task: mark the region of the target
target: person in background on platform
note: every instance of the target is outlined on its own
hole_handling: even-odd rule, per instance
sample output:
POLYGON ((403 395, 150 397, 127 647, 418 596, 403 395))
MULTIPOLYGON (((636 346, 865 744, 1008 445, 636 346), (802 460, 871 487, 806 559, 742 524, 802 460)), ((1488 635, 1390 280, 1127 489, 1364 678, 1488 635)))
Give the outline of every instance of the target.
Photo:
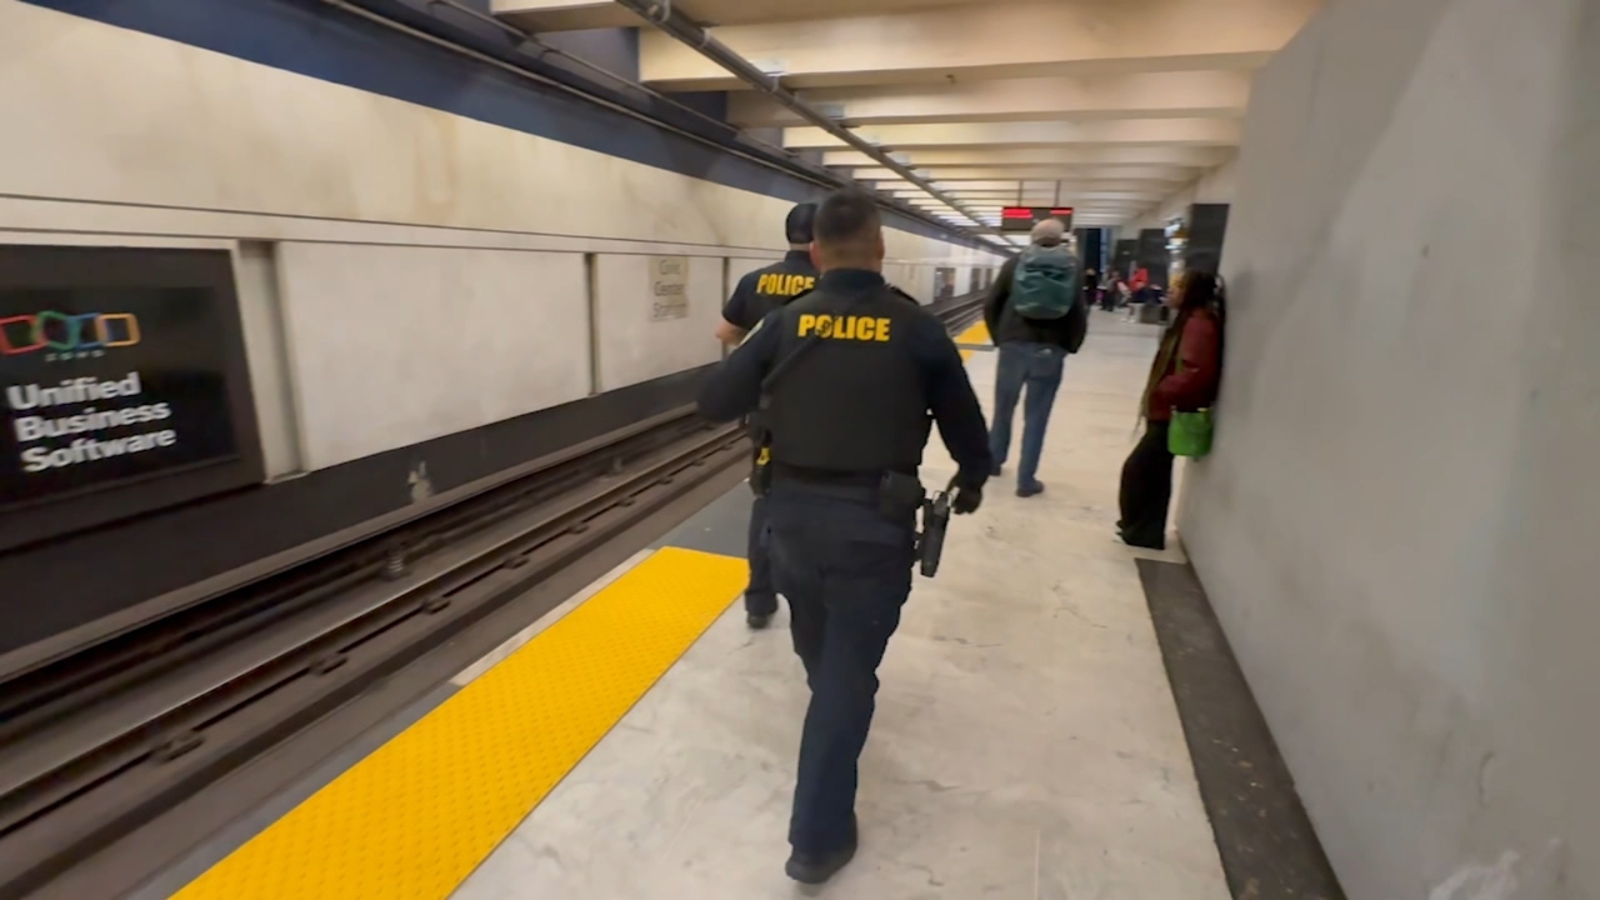
POLYGON ((1085 310, 1092 310, 1099 301, 1101 290, 1101 284, 1098 272, 1090 267, 1084 274, 1082 286, 1083 297, 1082 302, 1085 310))
POLYGON ((1150 277, 1148 269, 1142 265, 1138 265, 1129 280, 1129 287, 1135 303, 1143 303, 1145 294, 1150 284, 1150 277))
POLYGON ((1226 313, 1225 289, 1221 278, 1212 272, 1196 271, 1183 276, 1182 284, 1168 294, 1168 304, 1176 309, 1175 319, 1165 332, 1148 378, 1140 413, 1147 420, 1145 435, 1125 462, 1121 478, 1119 535, 1130 546, 1159 550, 1164 549, 1172 486, 1174 457, 1168 446, 1168 432, 1173 412, 1206 409, 1215 402, 1220 384, 1223 337, 1226 313))
POLYGON ((1114 270, 1111 274, 1105 291, 1102 296, 1102 310, 1107 311, 1113 311, 1120 307, 1130 292, 1126 280, 1121 273, 1114 270))
MULTIPOLYGON (((809 253, 816 204, 806 203, 795 206, 786 219, 785 230, 790 249, 783 260, 745 275, 740 281, 726 305, 715 335, 725 344, 736 345, 768 314, 813 289, 817 275, 809 253)), ((748 625, 754 629, 767 628, 778 609, 777 596, 772 584, 769 554, 769 538, 764 498, 757 496, 752 504, 747 549, 750 576, 744 599, 748 625)))
POLYGON ((1066 240, 1063 222, 1047 218, 1034 227, 1031 246, 1003 265, 989 292, 985 306, 985 321, 999 353, 990 447, 996 477, 1009 455, 1015 409, 1026 388, 1017 488, 1018 497, 1032 497, 1045 491, 1037 473, 1051 410, 1063 376, 1065 358, 1080 349, 1087 332, 1088 308, 1079 301, 1077 256, 1066 240))
POLYGON ((916 549, 917 515, 924 493, 917 475, 933 422, 958 466, 952 508, 957 515, 976 511, 990 466, 983 415, 957 349, 940 322, 881 276, 885 245, 877 203, 867 194, 845 191, 825 199, 815 217, 814 256, 822 272, 814 291, 768 316, 709 378, 698 401, 702 416, 726 422, 762 408, 763 442, 770 452, 766 485, 775 584, 791 606, 793 641, 812 693, 804 722, 789 839, 793 850, 785 871, 802 884, 822 884, 854 857, 858 838, 855 814, 859 759, 874 715, 877 670, 910 592, 916 549))
POLYGON ((1122 308, 1131 304, 1132 291, 1127 278, 1119 273, 1117 277, 1116 288, 1116 293, 1113 299, 1112 309, 1117 310, 1122 308))
POLYGON ((1128 306, 1128 316, 1130 320, 1138 318, 1143 307, 1154 300, 1154 292, 1148 269, 1143 266, 1137 266, 1129 280, 1130 299, 1128 306))

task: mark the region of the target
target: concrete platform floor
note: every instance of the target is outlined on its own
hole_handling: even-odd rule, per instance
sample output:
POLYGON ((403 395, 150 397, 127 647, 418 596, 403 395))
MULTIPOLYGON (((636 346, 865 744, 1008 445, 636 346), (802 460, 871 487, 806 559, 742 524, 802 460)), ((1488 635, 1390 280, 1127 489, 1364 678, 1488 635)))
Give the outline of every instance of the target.
MULTIPOLYGON (((863 760, 859 814, 863 841, 855 862, 816 895, 845 900, 917 900, 936 897, 1017 900, 1227 900, 1227 892, 1131 552, 1114 538, 1118 473, 1134 437, 1137 401, 1155 345, 1156 329, 1097 312, 1084 352, 1070 360, 1054 414, 1041 473, 1048 493, 1025 501, 1014 496, 1014 474, 993 484, 982 511, 954 523, 939 578, 919 580, 883 667, 878 715, 863 760)), ((794 765, 807 693, 782 620, 772 630, 751 634, 736 604, 456 893, 458 900, 583 898, 587 900, 761 900, 802 894, 782 872, 794 765)), ((679 531, 725 549, 742 541, 744 498, 738 491, 679 531)), ((992 397, 994 354, 980 352, 968 365, 986 407, 992 397)), ((940 482, 954 470, 941 448, 930 451, 925 482, 940 482)))

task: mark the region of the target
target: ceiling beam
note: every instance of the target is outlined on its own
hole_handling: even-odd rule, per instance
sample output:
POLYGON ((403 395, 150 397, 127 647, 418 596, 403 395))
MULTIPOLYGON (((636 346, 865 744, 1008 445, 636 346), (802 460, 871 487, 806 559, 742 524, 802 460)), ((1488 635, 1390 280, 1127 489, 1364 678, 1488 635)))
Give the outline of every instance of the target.
MULTIPOLYGON (((956 185, 964 182, 1000 180, 1051 182, 1085 179, 1084 172, 1114 172, 1117 167, 1103 166, 1064 166, 1057 167, 1030 169, 980 168, 962 169, 944 169, 921 172, 923 176, 941 184, 956 185)), ((1163 181, 1179 185, 1195 179, 1200 173, 1199 168, 1159 167, 1124 167, 1144 171, 1142 180, 1163 181), (1150 177, 1158 173, 1163 177, 1150 177)), ((851 174, 857 181, 884 182, 895 180, 898 176, 889 169, 854 169, 851 174)))
MULTIPOLYGON (((644 25, 641 19, 613 0, 491 0, 491 11, 537 33, 644 25)), ((728 25, 848 16, 860 11, 860 0, 811 0, 798 4, 779 4, 755 2, 748 0, 674 0, 674 5, 699 23, 728 25)), ((884 13, 970 3, 974 0, 872 0, 875 12, 884 13)))
MULTIPOLYGON (((960 83, 979 79, 1257 68, 1288 42, 1320 4, 1320 0, 1049 0, 992 1, 949 8, 777 24, 734 25, 713 29, 714 36, 741 56, 782 77, 790 88, 836 87, 866 84, 960 83)), ((743 85, 693 50, 657 33, 641 33, 640 79, 668 90, 739 90, 743 85)))
POLYGON ((609 0, 491 0, 490 12, 518 26, 534 33, 634 26, 640 24, 640 20, 625 8, 609 0))
MULTIPOLYGON (((1054 77, 930 85, 877 86, 801 91, 801 98, 847 125, 1070 120, 1152 118, 1242 117, 1248 102, 1251 78, 1246 72, 1202 71, 1177 73, 1145 73, 1084 78, 1054 77)), ((780 127, 806 124, 799 116, 759 94, 741 91, 730 98, 728 120, 745 127, 780 127)))
MULTIPOLYGON (((1107 163, 1211 168, 1227 162, 1237 151, 1230 147, 1159 146, 1154 147, 1092 146, 1069 147, 987 147, 967 149, 925 149, 912 153, 891 154, 914 168, 933 170, 951 167, 1033 167, 1091 163, 1107 163)), ((871 167, 877 165, 868 155, 850 150, 830 150, 823 153, 822 164, 830 166, 871 167)))
MULTIPOLYGON (((1075 202, 1064 199, 1060 205, 1072 207, 1078 211, 1093 210, 1135 208, 1142 209, 1148 208, 1155 201, 1147 198, 1081 198, 1075 202)), ((976 214, 990 216, 998 214, 1002 209, 1012 204, 1007 203, 993 202, 992 203, 976 204, 971 207, 976 214)), ((912 201, 918 208, 948 210, 948 207, 941 207, 930 201, 912 201)), ((1041 206, 1053 206, 1056 204, 1037 204, 1041 206)))
MULTIPOLYGON (((1024 122, 988 124, 964 123, 867 126, 854 130, 857 135, 869 143, 893 150, 915 151, 919 149, 950 149, 963 147, 1022 146, 1046 147, 1101 144, 1207 146, 1212 147, 1235 146, 1240 142, 1240 122, 1226 119, 1140 119, 1087 122, 1024 122)), ((839 149, 845 143, 815 125, 783 129, 783 146, 788 149, 839 149)))
MULTIPOLYGON (((1088 191, 1135 191, 1146 192, 1153 191, 1164 195, 1174 192, 1174 185, 1165 182, 1134 180, 1106 180, 1064 181, 1024 187, 1021 194, 1026 197, 1052 197, 1057 196, 1068 197, 1088 191)), ((975 192, 946 191, 958 199, 991 200, 1015 199, 1019 192, 1014 189, 1009 191, 999 190, 975 192)), ((914 197, 912 193, 897 190, 890 192, 895 196, 914 197)))
MULTIPOLYGON (((1161 200, 1161 196, 1134 196, 1120 197, 1109 196, 1101 198, 1082 198, 1075 201, 1063 200, 1061 206, 1070 206, 1077 210, 1091 211, 1110 209, 1144 209, 1161 200)), ((1008 204, 977 205, 973 207, 976 214, 980 215, 997 213, 1008 204)), ((923 209, 949 209, 919 202, 914 204, 923 209)))
MULTIPOLYGON (((1193 170, 1169 167, 1122 166, 1095 166, 1079 169, 1071 176, 1071 180, 1080 181, 1101 179, 1140 180, 1162 182, 1180 181, 1186 174, 1192 181, 1194 176, 1193 170)), ((935 178, 935 184, 948 184, 950 190, 1014 190, 1018 184, 1050 185, 1059 180, 1067 180, 1067 175, 1049 178, 1037 179, 1001 178, 986 180, 943 182, 935 178)), ((881 190, 897 190, 917 187, 909 182, 897 179, 885 179, 871 183, 881 190)))

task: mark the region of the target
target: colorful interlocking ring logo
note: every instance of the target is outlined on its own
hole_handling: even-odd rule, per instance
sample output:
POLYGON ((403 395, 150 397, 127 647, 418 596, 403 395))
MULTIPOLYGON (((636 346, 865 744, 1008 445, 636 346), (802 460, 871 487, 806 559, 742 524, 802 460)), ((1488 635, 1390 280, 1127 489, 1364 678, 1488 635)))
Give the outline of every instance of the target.
POLYGON ((142 340, 137 316, 129 313, 91 313, 75 314, 52 311, 44 311, 35 314, 0 318, 0 356, 16 356, 44 352, 51 358, 77 358, 102 355, 105 350, 136 345, 142 340))

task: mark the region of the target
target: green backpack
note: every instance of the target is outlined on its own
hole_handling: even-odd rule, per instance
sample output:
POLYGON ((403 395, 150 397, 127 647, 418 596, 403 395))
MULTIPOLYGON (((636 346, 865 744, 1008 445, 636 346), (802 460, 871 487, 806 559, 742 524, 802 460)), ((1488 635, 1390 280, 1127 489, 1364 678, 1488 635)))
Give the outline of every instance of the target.
POLYGON ((1041 320, 1054 320, 1063 318, 1071 312, 1078 300, 1079 265, 1076 254, 1065 244, 1053 246, 1031 246, 1025 249, 1020 256, 1013 280, 1011 302, 1016 313, 1026 319, 1041 320))

